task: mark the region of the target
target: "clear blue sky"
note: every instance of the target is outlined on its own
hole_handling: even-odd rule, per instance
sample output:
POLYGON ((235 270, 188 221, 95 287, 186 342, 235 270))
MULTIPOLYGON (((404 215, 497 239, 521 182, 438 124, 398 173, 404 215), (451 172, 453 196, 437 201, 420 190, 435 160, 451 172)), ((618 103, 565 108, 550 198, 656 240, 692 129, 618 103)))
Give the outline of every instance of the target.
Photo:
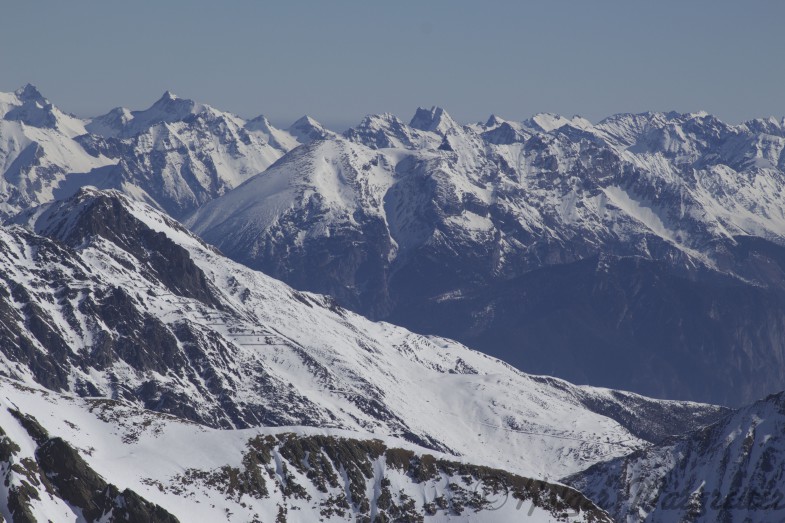
POLYGON ((248 117, 266 113, 276 123, 287 123, 306 113, 337 127, 357 122, 364 114, 390 111, 408 120, 417 106, 442 105, 461 122, 484 120, 491 112, 515 120, 546 111, 597 119, 618 112, 653 110, 707 110, 733 123, 756 116, 785 115, 785 2, 779 0, 553 1, 301 2, 223 1, 38 1, 16 0, 0 4, 0 90, 9 91, 31 81, 60 108, 81 115, 95 115, 120 104, 135 109, 147 107, 166 90, 248 117))

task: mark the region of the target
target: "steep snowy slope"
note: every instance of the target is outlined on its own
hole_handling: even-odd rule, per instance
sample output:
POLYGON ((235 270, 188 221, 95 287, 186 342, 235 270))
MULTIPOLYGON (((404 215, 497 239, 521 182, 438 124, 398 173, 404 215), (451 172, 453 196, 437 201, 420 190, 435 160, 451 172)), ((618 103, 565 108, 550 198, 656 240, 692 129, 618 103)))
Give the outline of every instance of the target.
POLYGON ((535 476, 574 473, 593 463, 712 421, 722 409, 697 404, 657 401, 630 394, 570 385, 563 381, 526 375, 499 361, 445 339, 420 336, 385 323, 374 323, 338 307, 330 298, 303 293, 224 258, 167 217, 116 192, 82 191, 71 199, 40 208, 20 218, 39 234, 15 226, 1 229, 0 334, 4 375, 83 395, 120 398, 216 427, 304 425, 349 429, 401 437, 426 447, 471 458, 477 462, 535 476))
MULTIPOLYGON (((561 266, 580 273, 586 260, 640 258, 660 262, 664 276, 654 295, 683 294, 686 287, 709 278, 745 285, 747 295, 774 292, 780 302, 783 289, 781 246, 785 241, 785 126, 773 118, 731 127, 704 113, 619 115, 594 125, 583 119, 540 114, 525 122, 509 122, 494 116, 485 123, 461 127, 441 108, 419 109, 408 126, 391 115, 372 116, 342 135, 295 150, 238 189, 204 205, 185 223, 229 256, 302 289, 331 294, 343 305, 369 316, 468 341, 525 369, 574 377, 586 370, 574 363, 580 348, 562 338, 564 316, 589 325, 592 319, 566 301, 563 312, 541 326, 540 350, 569 353, 552 368, 544 368, 509 327, 526 319, 496 317, 516 312, 515 306, 500 308, 495 296, 477 297, 487 288, 501 288, 541 269, 561 266)), ((784 387, 781 322, 761 321, 760 317, 706 296, 697 315, 722 322, 739 315, 739 329, 719 340, 719 352, 696 380, 693 369, 677 368, 675 379, 639 362, 652 359, 643 331, 663 327, 640 315, 634 317, 635 331, 620 347, 636 355, 613 382, 594 372, 582 376, 590 383, 636 388, 650 393, 735 403, 784 387), (739 361, 752 353, 773 371, 740 392, 738 385, 745 379, 739 361), (639 378, 650 375, 659 383, 673 382, 660 390, 644 386, 639 378), (716 370, 725 366, 738 374, 721 377, 716 370), (731 310, 723 317, 711 316, 716 308, 731 310)), ((695 348, 680 340, 707 336, 677 323, 673 353, 683 357, 695 348)), ((599 345, 616 344, 613 328, 596 332, 599 345)), ((615 300, 613 288, 598 288, 600 301, 615 300)), ((524 307, 536 310, 546 305, 542 296, 524 307)), ((596 269, 613 271, 620 265, 612 263, 596 269)), ((653 302, 640 305, 640 311, 660 306, 653 302)), ((626 296, 621 309, 636 308, 626 296)), ((534 295, 526 287, 519 294, 534 295)))
POLYGON ((247 123, 238 117, 167 92, 148 109, 137 111, 117 107, 105 115, 84 121, 62 113, 48 101, 31 85, 12 93, 0 93, 0 214, 7 216, 31 206, 70 195, 84 185, 118 189, 165 210, 175 216, 181 216, 265 169, 288 151, 305 141, 331 135, 314 121, 294 126, 292 132, 275 129, 262 116, 247 123))
POLYGON ((102 399, 81 399, 26 386, 0 378, 0 425, 2 429, 0 472, 6 481, 0 489, 0 512, 7 520, 19 521, 23 512, 35 517, 26 521, 77 521, 80 507, 87 521, 199 521, 276 522, 291 521, 489 521, 556 521, 611 522, 610 518, 570 487, 526 478, 433 453, 400 440, 338 430, 297 427, 274 429, 217 430, 138 408, 125 402, 102 399), (99 505, 107 497, 97 496, 97 508, 88 507, 67 485, 81 482, 87 492, 103 491, 100 482, 111 481, 117 499, 108 511, 99 505), (132 512, 123 520, 123 509, 132 512))
POLYGON ((785 392, 766 398, 740 410, 711 426, 636 453, 595 466, 567 480, 612 514, 616 521, 657 523, 689 521, 694 522, 771 522, 785 520, 785 500, 783 496, 783 476, 785 469, 785 392))

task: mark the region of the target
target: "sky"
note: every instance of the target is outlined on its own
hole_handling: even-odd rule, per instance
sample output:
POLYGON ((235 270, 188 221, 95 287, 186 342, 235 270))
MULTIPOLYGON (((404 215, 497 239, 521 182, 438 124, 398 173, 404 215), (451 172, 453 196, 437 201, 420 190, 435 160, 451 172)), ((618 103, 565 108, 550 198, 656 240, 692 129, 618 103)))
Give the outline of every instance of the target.
POLYGON ((492 113, 510 119, 523 119, 540 112, 581 115, 593 121, 621 112, 706 110, 733 124, 754 117, 785 115, 785 46, 782 27, 785 16, 785 3, 780 0, 540 1, 319 1, 179 1, 37 0, 0 3, 0 91, 10 91, 30 82, 61 109, 84 117, 101 114, 118 105, 140 110, 152 104, 166 90, 249 118, 262 114, 284 127, 305 113, 336 129, 356 124, 366 114, 391 112, 408 121, 418 106, 442 105, 459 122, 483 121, 492 113))

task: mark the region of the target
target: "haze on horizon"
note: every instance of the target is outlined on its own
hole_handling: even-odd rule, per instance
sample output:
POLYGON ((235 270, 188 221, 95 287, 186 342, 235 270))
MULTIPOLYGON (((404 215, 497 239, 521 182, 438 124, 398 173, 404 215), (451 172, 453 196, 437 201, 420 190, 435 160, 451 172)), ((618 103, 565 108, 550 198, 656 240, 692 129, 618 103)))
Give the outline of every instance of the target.
POLYGON ((785 17, 785 3, 760 0, 746 2, 710 1, 639 3, 617 2, 404 2, 393 4, 300 2, 279 4, 245 1, 215 3, 202 0, 159 3, 148 1, 124 3, 79 0, 72 2, 19 2, 3 6, 6 24, 0 35, 0 91, 9 91, 32 82, 57 106, 81 116, 99 115, 120 104, 135 110, 150 106, 166 90, 248 117, 265 114, 276 124, 287 125, 305 113, 336 129, 357 123, 365 114, 391 112, 407 120, 418 106, 442 105, 460 122, 482 121, 491 113, 518 120, 540 112, 581 115, 593 121, 618 112, 705 110, 729 122, 785 114, 785 67, 766 58, 781 47, 781 22, 785 17))

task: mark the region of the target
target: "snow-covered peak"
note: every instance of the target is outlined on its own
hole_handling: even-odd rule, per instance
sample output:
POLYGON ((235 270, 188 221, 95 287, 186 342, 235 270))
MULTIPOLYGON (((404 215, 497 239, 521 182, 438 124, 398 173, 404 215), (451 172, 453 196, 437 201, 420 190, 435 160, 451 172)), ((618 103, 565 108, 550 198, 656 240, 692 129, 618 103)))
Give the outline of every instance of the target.
POLYGON ((73 196, 66 199, 54 201, 29 210, 14 217, 11 221, 28 228, 39 234, 69 244, 79 244, 93 236, 99 236, 109 239, 123 238, 123 235, 129 236, 129 232, 139 230, 145 220, 151 220, 161 224, 170 234, 186 245, 207 248, 206 244, 170 217, 145 205, 137 204, 126 195, 116 190, 100 190, 92 186, 81 187, 73 196))
POLYGON ((189 106, 195 106, 195 101, 188 99, 184 99, 178 96, 170 90, 165 90, 159 99, 153 104, 151 108, 163 108, 169 106, 173 103, 178 103, 177 100, 181 104, 185 104, 189 106))
POLYGON ((404 148, 408 149, 423 148, 437 148, 441 140, 435 139, 419 130, 407 125, 396 116, 390 113, 384 113, 375 115, 369 115, 364 118, 359 125, 346 131, 343 135, 348 139, 375 149, 386 148, 404 148))
POLYGON ((36 86, 29 83, 24 86, 16 90, 14 93, 20 100, 25 101, 34 101, 38 102, 42 104, 46 104, 47 102, 36 86))
POLYGON ((366 115, 358 126, 363 128, 370 129, 403 128, 406 124, 395 115, 391 113, 380 113, 382 114, 366 115))
POLYGON ((521 143, 531 136, 531 131, 525 123, 503 119, 493 113, 484 124, 480 123, 473 127, 476 132, 479 133, 486 142, 499 145, 507 145, 515 143, 521 143))
POLYGON ((246 122, 245 128, 250 131, 257 131, 269 134, 273 129, 275 129, 266 116, 262 114, 246 122))
POLYGON ((123 107, 116 107, 105 114, 94 118, 86 125, 87 131, 93 134, 108 137, 115 137, 120 135, 133 118, 132 112, 128 109, 123 107))
POLYGON ((491 114, 483 126, 487 129, 494 128, 508 121, 502 118, 501 118, 495 114, 491 114))
POLYGON ((189 99, 180 98, 167 90, 151 107, 145 110, 133 112, 133 122, 136 128, 147 127, 162 122, 170 122, 179 121, 204 110, 208 106, 201 104, 189 99))
POLYGON ((300 143, 297 138, 285 130, 279 129, 272 125, 265 115, 260 115, 244 123, 244 127, 248 132, 262 136, 264 140, 273 146, 283 151, 288 151, 300 145, 300 143))
POLYGON ((55 127, 57 123, 52 104, 45 98, 41 94, 36 87, 31 84, 27 84, 11 93, 0 93, 0 117, 8 120, 19 121, 35 127, 55 127))
POLYGON ((567 118, 563 116, 551 113, 539 113, 528 119, 525 123, 530 127, 537 130, 548 133, 567 125, 583 130, 591 128, 594 125, 589 121, 579 116, 575 116, 571 118, 567 118))
POLYGON ((766 118, 757 118, 743 123, 742 126, 751 132, 756 133, 785 137, 785 117, 780 120, 774 117, 770 117, 766 118))
POLYGON ((600 132, 615 143, 627 146, 634 144, 646 133, 653 128, 658 128, 663 126, 676 114, 672 113, 645 112, 646 113, 621 113, 606 118, 601 121, 594 127, 600 132))
POLYGON ((318 121, 307 115, 305 115, 293 123, 287 130, 288 133, 298 140, 299 143, 308 143, 312 141, 330 138, 335 136, 335 133, 322 126, 318 121))
POLYGON ((11 93, 0 93, 0 118, 9 121, 14 121, 30 127, 54 130, 68 137, 73 137, 85 133, 84 121, 62 112, 44 97, 36 87, 30 83, 11 93))
POLYGON ((12 92, 0 92, 0 118, 4 117, 8 111, 14 108, 20 107, 27 103, 43 107, 50 103, 46 100, 37 88, 31 84, 26 85, 12 92))
POLYGON ((203 113, 215 117, 227 114, 216 110, 207 105, 179 97, 167 90, 155 103, 148 108, 143 110, 129 111, 123 108, 116 108, 106 114, 93 118, 87 127, 88 132, 108 137, 130 137, 146 131, 157 124, 179 122, 195 115, 203 113))
POLYGON ((409 126, 423 131, 434 132, 441 134, 445 134, 449 132, 454 128, 459 127, 449 114, 442 108, 437 106, 433 106, 429 109, 419 107, 410 122, 409 126))

